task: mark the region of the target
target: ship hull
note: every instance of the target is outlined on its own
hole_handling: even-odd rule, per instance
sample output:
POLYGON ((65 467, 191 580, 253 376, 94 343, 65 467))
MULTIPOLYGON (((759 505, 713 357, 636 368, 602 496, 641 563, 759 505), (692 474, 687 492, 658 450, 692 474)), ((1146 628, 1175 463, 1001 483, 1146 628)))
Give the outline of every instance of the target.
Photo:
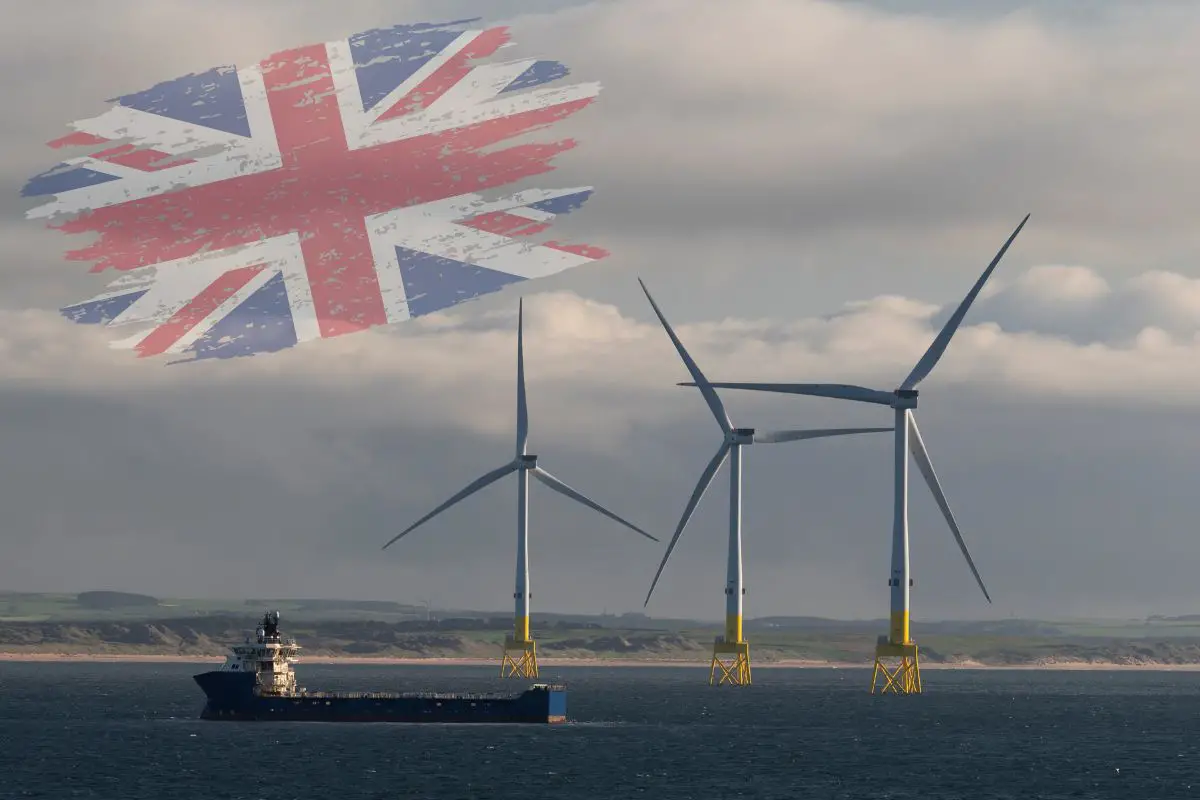
POLYGON ((193 676, 208 698, 200 717, 206 720, 237 721, 374 722, 412 723, 505 723, 544 724, 564 722, 566 718, 566 690, 560 687, 537 686, 511 696, 477 695, 356 693, 304 693, 293 696, 264 696, 255 693, 253 674, 212 671, 193 676))

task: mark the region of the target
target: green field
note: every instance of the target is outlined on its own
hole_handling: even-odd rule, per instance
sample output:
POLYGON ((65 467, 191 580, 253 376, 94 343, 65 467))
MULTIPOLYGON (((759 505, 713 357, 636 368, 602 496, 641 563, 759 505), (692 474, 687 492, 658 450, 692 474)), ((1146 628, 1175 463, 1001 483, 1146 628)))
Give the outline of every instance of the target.
MULTIPOLYGON (((221 656, 227 644, 241 639, 266 609, 281 611, 285 628, 311 655, 419 658, 493 658, 510 625, 506 613, 432 609, 419 605, 374 601, 263 598, 233 601, 154 597, 116 592, 87 592, 79 594, 0 593, 0 653, 191 655, 221 656)), ((1200 665, 1200 616, 1130 620, 1068 620, 917 621, 912 628, 927 663, 977 662, 988 665, 1033 665, 1057 662, 1200 665)), ((640 615, 573 615, 535 614, 532 621, 540 652, 547 657, 670 661, 706 659, 719 625, 696 620, 656 619, 640 615)), ((877 635, 886 630, 883 620, 845 621, 806 617, 772 617, 747 620, 746 634, 757 662, 800 660, 861 663, 870 660, 877 635)))
POLYGON ((87 592, 79 594, 51 593, 0 593, 0 622, 26 621, 33 622, 163 619, 218 615, 255 615, 269 607, 289 616, 300 616, 308 619, 407 618, 425 614, 425 607, 390 602, 313 599, 251 599, 234 601, 186 598, 159 598, 124 592, 87 592))

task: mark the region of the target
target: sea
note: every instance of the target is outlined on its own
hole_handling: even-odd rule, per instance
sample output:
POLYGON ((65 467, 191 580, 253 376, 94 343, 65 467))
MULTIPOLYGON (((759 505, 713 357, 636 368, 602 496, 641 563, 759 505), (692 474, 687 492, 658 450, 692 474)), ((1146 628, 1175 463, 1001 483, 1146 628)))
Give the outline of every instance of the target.
MULTIPOLYGON (((0 662, 0 798, 139 800, 387 800, 406 797, 434 800, 570 800, 775 798, 958 800, 1079 798, 1147 800, 1200 797, 1200 673, 1119 671, 1003 671, 925 670, 923 696, 870 696, 868 669, 757 669, 749 687, 709 687, 707 667, 543 668, 542 680, 562 679, 569 685, 567 725, 409 725, 334 723, 237 723, 200 721, 203 695, 190 677, 206 666, 175 663, 56 663, 0 662)), ((301 683, 311 689, 378 690, 503 690, 522 686, 500 680, 492 667, 299 665, 301 683)))

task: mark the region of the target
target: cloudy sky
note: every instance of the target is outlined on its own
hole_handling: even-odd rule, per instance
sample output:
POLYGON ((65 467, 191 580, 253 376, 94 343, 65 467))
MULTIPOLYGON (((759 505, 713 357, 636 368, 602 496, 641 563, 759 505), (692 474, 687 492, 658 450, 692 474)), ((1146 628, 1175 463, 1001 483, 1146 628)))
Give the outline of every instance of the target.
MULTIPOLYGON (((532 446, 550 471, 667 540, 720 434, 671 347, 635 283, 643 277, 710 379, 861 382, 887 389, 904 377, 958 300, 1025 212, 1033 217, 921 394, 921 430, 995 604, 984 601, 915 472, 911 508, 916 617, 1094 616, 1197 612, 1200 502, 1192 477, 1200 461, 1200 228, 1193 220, 1200 203, 1200 9, 1194 2, 986 3, 966 14, 944 0, 853 2, 690 0, 427 0, 259 0, 131 0, 10 4, 0 54, 0 298, 0 507, 0 590, 117 589, 181 596, 318 596, 431 601, 438 606, 506 609, 511 595, 516 479, 494 485, 381 555, 379 545, 470 480, 512 458, 516 297, 525 296, 532 446), (167 367, 109 349, 105 332, 63 322, 54 309, 97 292, 104 282, 61 256, 77 243, 25 220, 20 186, 55 160, 43 143, 104 108, 103 100, 172 77, 382 25, 475 15, 510 23, 521 51, 569 62, 576 78, 603 82, 601 100, 556 131, 582 139, 544 186, 596 184, 597 196, 555 232, 611 249, 611 259, 415 322, 236 362, 167 367)), ((746 455, 744 525, 748 613, 866 617, 886 614, 891 502, 888 435, 751 448, 746 455)), ((532 490, 534 608, 568 611, 638 610, 663 549, 536 485, 532 490)), ((725 483, 718 478, 667 567, 649 613, 717 618, 723 613, 725 483)), ((736 424, 758 427, 890 424, 886 408, 730 392, 725 399, 736 424)))

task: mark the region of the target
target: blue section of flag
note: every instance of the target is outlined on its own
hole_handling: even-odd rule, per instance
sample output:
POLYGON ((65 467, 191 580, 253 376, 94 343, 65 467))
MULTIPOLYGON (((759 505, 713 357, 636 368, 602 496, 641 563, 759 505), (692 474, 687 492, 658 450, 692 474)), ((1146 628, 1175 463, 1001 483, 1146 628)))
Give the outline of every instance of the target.
POLYGON ((71 167, 65 164, 61 164, 52 169, 37 175, 27 181, 21 192, 21 196, 26 197, 57 194, 120 179, 116 176, 82 167, 71 167))
POLYGON ((110 100, 123 106, 189 123, 248 137, 251 133, 241 88, 235 66, 225 66, 160 83, 149 89, 110 100))
POLYGON ((578 209, 592 196, 593 189, 576 193, 553 198, 547 200, 529 204, 530 208, 554 214, 566 214, 578 209))
POLYGON ((522 281, 522 277, 402 247, 395 247, 412 317, 428 314, 503 288, 509 284, 522 281))
POLYGON ((69 320, 82 324, 106 324, 118 316, 149 291, 148 288, 133 292, 78 304, 60 309, 60 313, 69 320))
POLYGON ((297 339, 283 276, 277 274, 232 312, 220 320, 190 348, 197 360, 207 358, 230 358, 286 349, 296 345, 297 339))
POLYGON ((503 92, 513 91, 528 88, 561 79, 569 74, 569 69, 560 62, 548 60, 539 60, 531 66, 504 88, 503 92))
POLYGON ((477 19, 467 19, 448 23, 432 24, 401 25, 367 31, 348 38, 356 71, 364 110, 370 110, 462 34, 461 26, 477 19))

